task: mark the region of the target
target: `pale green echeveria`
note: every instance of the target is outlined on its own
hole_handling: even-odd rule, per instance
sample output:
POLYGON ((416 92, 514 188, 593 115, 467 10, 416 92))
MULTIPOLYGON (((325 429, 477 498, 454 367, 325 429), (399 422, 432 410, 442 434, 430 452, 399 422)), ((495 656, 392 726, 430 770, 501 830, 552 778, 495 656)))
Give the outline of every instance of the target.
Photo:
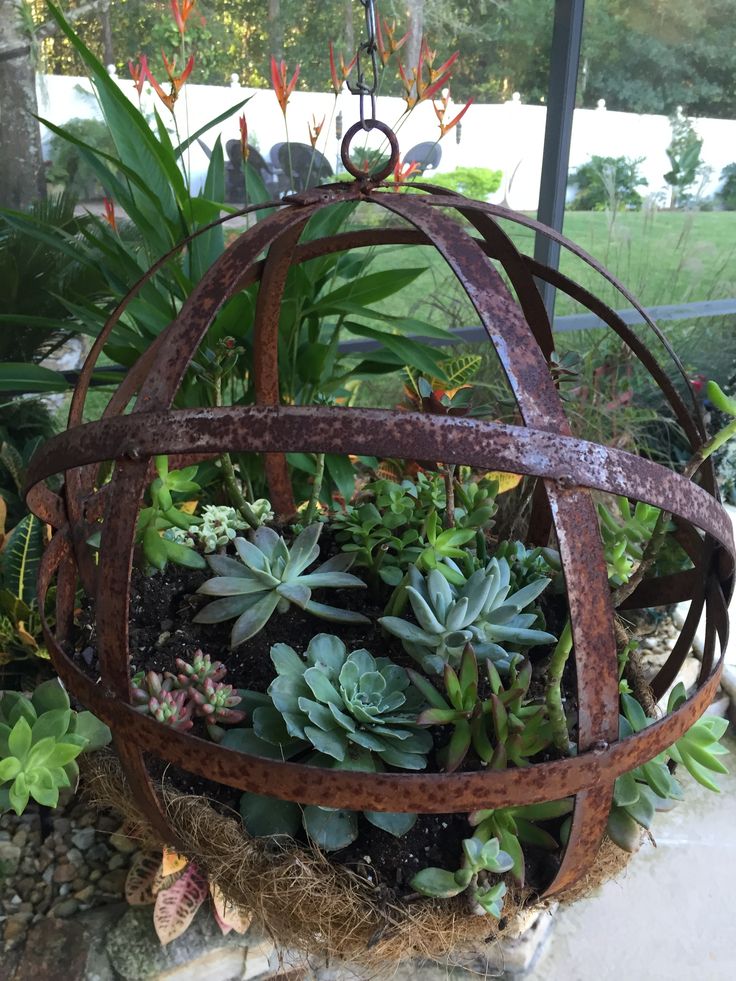
POLYGON ((303 530, 289 548, 284 539, 269 527, 259 527, 248 538, 236 537, 233 542, 238 558, 222 555, 207 556, 208 564, 217 575, 203 584, 197 592, 221 598, 206 605, 193 619, 198 623, 214 623, 237 618, 231 633, 231 646, 235 647, 256 635, 275 612, 285 613, 292 603, 320 618, 345 624, 368 623, 368 619, 362 614, 316 602, 311 597, 313 589, 366 587, 363 581, 347 572, 354 558, 345 554, 336 555, 309 572, 304 571, 319 558, 318 541, 323 525, 316 522, 303 530))
POLYGON ((416 623, 397 617, 383 617, 379 621, 386 630, 400 639, 405 649, 429 673, 441 673, 446 663, 457 664, 466 645, 472 643, 479 659, 491 658, 499 671, 507 671, 522 658, 520 651, 536 645, 554 643, 555 637, 547 632, 532 628, 539 615, 535 612, 524 612, 538 597, 550 582, 549 578, 541 578, 510 595, 510 569, 507 560, 494 558, 482 569, 476 571, 460 586, 454 586, 435 568, 424 577, 415 566, 409 570, 406 590, 416 623))
POLYGON ((374 658, 365 648, 348 653, 343 642, 334 635, 321 634, 311 639, 303 659, 287 644, 276 644, 271 650, 271 657, 278 675, 267 691, 290 736, 308 741, 317 750, 340 763, 350 763, 350 768, 369 769, 367 757, 376 756, 384 763, 405 769, 420 770, 426 766, 426 754, 433 745, 430 734, 415 724, 423 702, 404 669, 385 658, 374 658))
POLYGON ((110 729, 88 712, 77 713, 71 709, 68 695, 57 678, 40 684, 29 698, 17 691, 6 692, 0 700, 0 812, 11 808, 20 816, 31 798, 44 806, 56 807, 60 789, 76 785, 79 773, 75 758, 82 752, 101 748, 110 741, 110 729))
MULTIPOLYGON (((286 644, 273 645, 270 654, 278 675, 252 712, 253 730, 234 730, 225 735, 223 745, 275 758, 292 759, 301 755, 307 764, 326 768, 380 773, 386 764, 410 770, 424 769, 432 741, 430 734, 415 724, 424 703, 404 669, 363 649, 349 653, 341 639, 322 633, 311 640, 303 658, 286 644)), ((301 824, 311 840, 329 852, 346 846, 358 837, 358 814, 352 811, 314 806, 303 806, 246 792, 241 799, 241 813, 250 834, 296 834, 301 824)), ((417 819, 414 813, 367 812, 363 815, 376 826, 398 837, 409 831, 417 819)))

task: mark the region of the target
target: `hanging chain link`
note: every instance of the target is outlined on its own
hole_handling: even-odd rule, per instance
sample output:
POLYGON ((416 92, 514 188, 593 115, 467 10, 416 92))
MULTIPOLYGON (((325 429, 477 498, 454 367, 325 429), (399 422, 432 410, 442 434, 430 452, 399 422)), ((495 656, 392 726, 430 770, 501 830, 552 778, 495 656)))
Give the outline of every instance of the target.
POLYGON ((376 38, 376 13, 374 0, 360 0, 365 12, 366 31, 367 39, 358 46, 356 62, 357 81, 355 84, 347 83, 349 90, 352 94, 360 96, 360 121, 364 130, 368 131, 371 127, 371 123, 376 120, 376 94, 378 87, 379 76, 377 56, 378 48, 376 38), (364 60, 366 56, 370 58, 371 84, 367 81, 364 66, 364 60), (371 104, 370 111, 370 117, 366 117, 365 110, 365 103, 366 97, 370 97, 371 104))

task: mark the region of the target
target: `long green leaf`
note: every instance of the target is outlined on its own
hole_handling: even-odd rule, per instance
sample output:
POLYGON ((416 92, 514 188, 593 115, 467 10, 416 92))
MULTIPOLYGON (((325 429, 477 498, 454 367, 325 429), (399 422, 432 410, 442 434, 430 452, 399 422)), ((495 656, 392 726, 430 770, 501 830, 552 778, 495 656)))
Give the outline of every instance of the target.
POLYGON ((68 23, 60 10, 51 0, 47 0, 49 14, 80 57, 91 76, 107 123, 121 159, 125 164, 138 173, 157 197, 159 203, 157 208, 149 207, 147 201, 141 195, 138 203, 151 222, 164 217, 173 228, 178 225, 178 211, 167 169, 164 150, 154 136, 140 112, 127 98, 108 74, 105 68, 80 39, 68 23))
POLYGON ((243 107, 248 102, 254 97, 248 96, 206 123, 191 135, 180 143, 175 150, 175 155, 177 159, 195 142, 205 133, 228 118, 243 107))
POLYGON ((345 322, 345 329, 351 333, 374 340, 401 359, 403 363, 409 365, 429 374, 436 378, 444 381, 446 376, 442 367, 444 356, 442 350, 436 350, 425 344, 391 333, 351 322, 345 322))
POLYGON ((387 270, 370 274, 347 284, 321 297, 305 309, 305 314, 316 313, 322 316, 336 312, 341 312, 341 306, 345 301, 362 306, 378 302, 404 289, 424 272, 425 268, 411 268, 407 269, 387 270))
POLYGON ((69 384, 59 372, 35 364, 7 362, 0 364, 0 391, 19 393, 48 393, 65 391, 69 388, 69 384))

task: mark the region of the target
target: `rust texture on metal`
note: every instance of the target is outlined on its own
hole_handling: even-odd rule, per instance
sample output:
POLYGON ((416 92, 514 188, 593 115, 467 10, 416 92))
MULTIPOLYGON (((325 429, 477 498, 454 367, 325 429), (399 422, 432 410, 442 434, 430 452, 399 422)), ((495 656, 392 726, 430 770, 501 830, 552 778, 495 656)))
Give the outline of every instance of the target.
MULTIPOLYGON (((129 371, 98 422, 82 425, 84 405, 96 362, 129 303, 177 250, 162 258, 119 305, 91 350, 72 403, 69 428, 38 451, 29 468, 28 504, 57 530, 43 557, 40 579, 41 610, 50 586, 56 585, 56 633, 44 625, 55 666, 67 686, 112 728, 123 767, 141 808, 164 839, 177 843, 145 765, 146 753, 227 785, 309 804, 381 811, 455 812, 575 797, 572 827, 562 864, 548 890, 551 895, 580 878, 591 865, 604 832, 616 777, 664 751, 704 712, 717 688, 723 661, 715 658, 716 640, 723 650, 728 630, 727 605, 733 585, 734 549, 730 522, 717 500, 712 465, 704 466, 695 483, 653 462, 573 437, 549 364, 555 341, 534 277, 545 280, 592 310, 617 334, 649 372, 696 451, 706 432, 696 402, 686 405, 660 361, 612 309, 574 281, 520 253, 497 220, 503 217, 537 230, 534 220, 428 187, 429 195, 405 194, 374 186, 388 171, 352 185, 331 185, 258 207, 275 209, 230 245, 189 296, 178 315, 129 371), (282 516, 294 510, 285 453, 302 451, 440 460, 537 477, 532 518, 533 534, 543 541, 552 527, 561 553, 573 633, 578 705, 578 744, 576 756, 523 768, 455 774, 356 773, 261 759, 162 726, 132 708, 128 662, 130 585, 136 520, 154 455, 168 453, 173 464, 209 459, 225 451, 264 453, 271 497, 282 516), (367 409, 280 405, 278 350, 279 317, 287 276, 292 266, 340 251, 397 244, 436 248, 467 293, 496 352, 518 406, 523 425, 367 409), (670 511, 694 570, 642 583, 624 606, 628 609, 689 599, 692 605, 680 638, 652 686, 661 695, 680 670, 703 610, 706 617, 706 645, 697 691, 674 713, 619 741, 617 661, 609 587, 592 496, 593 491, 624 495, 670 511), (258 283, 253 332, 255 405, 172 409, 185 372, 218 313, 233 294, 258 283), (308 221, 326 207, 358 199, 389 212, 402 227, 356 229, 325 239, 298 241, 308 221), (95 600, 100 671, 97 684, 71 658, 75 594, 79 582, 95 600), (93 529, 102 529, 98 564, 87 543, 93 529), (55 495, 44 482, 58 474, 65 475, 63 494, 55 495), (100 483, 100 466, 115 463, 110 483, 100 483), (464 226, 448 213, 451 208, 468 222, 464 226)), ((542 230, 603 275, 638 310, 677 372, 684 373, 667 342, 623 286, 582 250, 549 229, 542 230)))

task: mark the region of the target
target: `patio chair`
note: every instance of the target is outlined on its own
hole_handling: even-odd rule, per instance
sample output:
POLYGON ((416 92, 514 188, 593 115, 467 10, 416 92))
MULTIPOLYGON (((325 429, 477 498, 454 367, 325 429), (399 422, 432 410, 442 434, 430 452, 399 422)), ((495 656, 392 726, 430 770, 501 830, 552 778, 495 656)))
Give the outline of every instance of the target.
POLYGON ((423 174, 428 170, 435 170, 439 165, 442 155, 442 150, 439 144, 430 142, 422 142, 411 148, 403 157, 403 163, 405 166, 412 163, 418 164, 418 170, 414 173, 423 174))
MULTIPOLYGON (((241 144, 239 140, 231 139, 226 144, 225 180, 226 198, 227 202, 243 202, 245 189, 243 174, 243 165, 241 144)), ((262 179, 267 189, 276 196, 276 187, 277 179, 272 168, 257 149, 249 145, 248 163, 262 179)))
POLYGON ((333 169, 326 157, 319 151, 306 144, 298 143, 291 143, 291 156, 289 152, 289 146, 285 143, 275 144, 271 151, 271 160, 276 160, 290 187, 293 183, 293 190, 298 191, 321 184, 333 176, 333 169), (293 181, 288 179, 292 170, 293 181))

